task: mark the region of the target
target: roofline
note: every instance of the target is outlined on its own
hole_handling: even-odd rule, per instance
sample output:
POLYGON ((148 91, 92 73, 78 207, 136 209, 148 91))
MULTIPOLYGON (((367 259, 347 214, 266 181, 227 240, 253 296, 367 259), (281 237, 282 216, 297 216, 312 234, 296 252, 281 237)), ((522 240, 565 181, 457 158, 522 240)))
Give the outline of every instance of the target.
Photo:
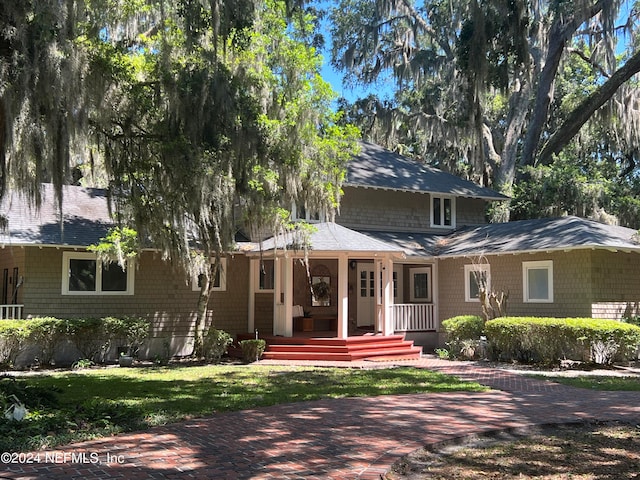
POLYGON ((479 252, 475 254, 470 254, 434 255, 433 258, 447 259, 458 258, 467 258, 481 255, 486 256, 516 255, 531 254, 550 253, 565 252, 581 250, 605 250, 614 253, 620 252, 627 253, 636 253, 640 254, 640 246, 636 248, 593 245, 581 245, 583 246, 567 247, 549 248, 534 250, 520 250, 500 252, 479 252))
POLYGON ((501 196, 467 195, 457 194, 449 192, 442 192, 430 190, 419 190, 374 186, 359 184, 344 181, 343 186, 368 189, 392 191, 412 193, 416 193, 446 196, 452 197, 469 198, 498 201, 506 201, 511 199, 509 197, 499 194, 501 196))

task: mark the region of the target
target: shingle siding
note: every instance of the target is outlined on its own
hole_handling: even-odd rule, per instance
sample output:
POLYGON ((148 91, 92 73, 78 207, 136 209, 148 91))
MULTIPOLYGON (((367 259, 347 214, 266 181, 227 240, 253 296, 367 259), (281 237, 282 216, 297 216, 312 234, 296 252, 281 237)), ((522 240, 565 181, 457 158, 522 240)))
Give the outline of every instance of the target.
MULTIPOLYGON (((369 230, 411 232, 429 232, 442 233, 442 229, 430 229, 430 196, 427 194, 384 190, 344 187, 344 195, 341 202, 340 214, 335 221, 348 228, 359 230, 369 230)), ((484 200, 465 198, 456 198, 456 225, 460 226, 464 225, 473 226, 485 224, 485 210, 486 204, 484 200)))
MULTIPOLYGON (((22 250, 25 254, 24 315, 29 317, 52 316, 60 318, 87 317, 99 317, 113 315, 138 315, 152 320, 152 337, 159 339, 176 338, 173 354, 188 354, 195 323, 198 298, 198 292, 192 290, 192 286, 184 271, 162 260, 159 254, 143 251, 136 264, 134 295, 62 295, 62 273, 63 249, 30 247, 22 250)), ((226 291, 213 292, 209 306, 209 323, 234 334, 247 331, 247 303, 248 261, 243 255, 228 260, 227 283, 226 291)))
MULTIPOLYGON (((491 285, 492 290, 498 292, 509 292, 507 314, 517 316, 584 317, 591 317, 592 291, 592 281, 590 263, 591 251, 575 251, 573 252, 561 252, 532 254, 488 256, 482 261, 490 263, 491 285), (552 303, 525 303, 523 292, 523 262, 543 261, 553 260, 553 290, 554 298, 552 303)), ((480 261, 478 257, 465 259, 443 259, 439 261, 439 311, 441 320, 463 314, 481 314, 480 302, 465 302, 464 278, 464 265, 480 261)))

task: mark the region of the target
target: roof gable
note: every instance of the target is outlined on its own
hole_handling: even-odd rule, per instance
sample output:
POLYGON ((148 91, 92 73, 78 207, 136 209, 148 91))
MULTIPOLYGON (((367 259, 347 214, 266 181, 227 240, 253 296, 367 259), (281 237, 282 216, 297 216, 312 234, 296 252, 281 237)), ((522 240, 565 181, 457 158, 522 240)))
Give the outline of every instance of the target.
POLYGON ((509 198, 486 187, 481 187, 471 182, 395 153, 369 142, 361 142, 361 152, 352 158, 348 164, 345 185, 362 187, 387 189, 486 199, 491 200, 505 200, 509 198))

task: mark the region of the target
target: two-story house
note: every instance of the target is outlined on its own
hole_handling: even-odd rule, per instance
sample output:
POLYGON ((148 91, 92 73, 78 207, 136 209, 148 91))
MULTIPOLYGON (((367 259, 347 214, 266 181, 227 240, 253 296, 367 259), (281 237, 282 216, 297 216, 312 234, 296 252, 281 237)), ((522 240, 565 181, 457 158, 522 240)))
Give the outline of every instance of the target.
MULTIPOLYGON (((299 337, 329 337, 342 340, 369 337, 407 338, 428 349, 442 344, 441 320, 460 314, 480 314, 479 287, 508 294, 507 311, 512 315, 621 317, 624 312, 637 312, 640 295, 640 250, 635 231, 571 217, 492 224, 486 224, 485 213, 488 204, 507 200, 503 195, 365 142, 360 153, 350 163, 337 222, 326 224, 302 206, 293 207, 293 215, 315 223, 308 252, 293 248, 295 237, 272 238, 261 243, 238 242, 238 249, 225 258, 209 304, 210 323, 233 334, 270 335, 285 343, 299 337)), ((198 292, 197 283, 163 261, 158 251, 144 250, 130 269, 100 265, 86 247, 102 238, 111 222, 104 191, 66 186, 63 219, 53 205, 52 191, 46 192, 42 210, 29 210, 20 194, 7 197, 3 209, 9 220, 9 229, 1 236, 0 272, 4 272, 0 312, 5 317, 143 315, 153 320, 153 339, 148 348, 151 355, 169 341, 173 355, 185 355, 191 352, 198 292)), ((327 353, 332 346, 318 341, 327 353)))

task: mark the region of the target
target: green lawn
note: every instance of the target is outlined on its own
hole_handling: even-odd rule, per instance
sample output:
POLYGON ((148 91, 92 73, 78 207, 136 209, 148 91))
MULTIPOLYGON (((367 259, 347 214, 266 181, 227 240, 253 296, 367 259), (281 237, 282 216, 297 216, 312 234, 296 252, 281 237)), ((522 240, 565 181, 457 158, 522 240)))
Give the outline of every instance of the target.
POLYGON ((163 367, 157 368, 106 368, 60 373, 18 379, 4 378, 0 380, 0 398, 14 394, 28 406, 29 416, 22 422, 0 420, 0 451, 22 451, 44 448, 89 438, 145 428, 196 416, 277 404, 329 398, 452 391, 481 391, 487 389, 476 383, 463 382, 457 378, 421 369, 407 367, 369 370, 341 368, 290 367, 241 365, 231 366, 215 366, 163 367))
POLYGON ((575 387, 589 389, 604 391, 640 391, 640 377, 634 376, 623 377, 611 376, 589 376, 585 375, 576 377, 554 376, 534 376, 537 378, 575 387))

